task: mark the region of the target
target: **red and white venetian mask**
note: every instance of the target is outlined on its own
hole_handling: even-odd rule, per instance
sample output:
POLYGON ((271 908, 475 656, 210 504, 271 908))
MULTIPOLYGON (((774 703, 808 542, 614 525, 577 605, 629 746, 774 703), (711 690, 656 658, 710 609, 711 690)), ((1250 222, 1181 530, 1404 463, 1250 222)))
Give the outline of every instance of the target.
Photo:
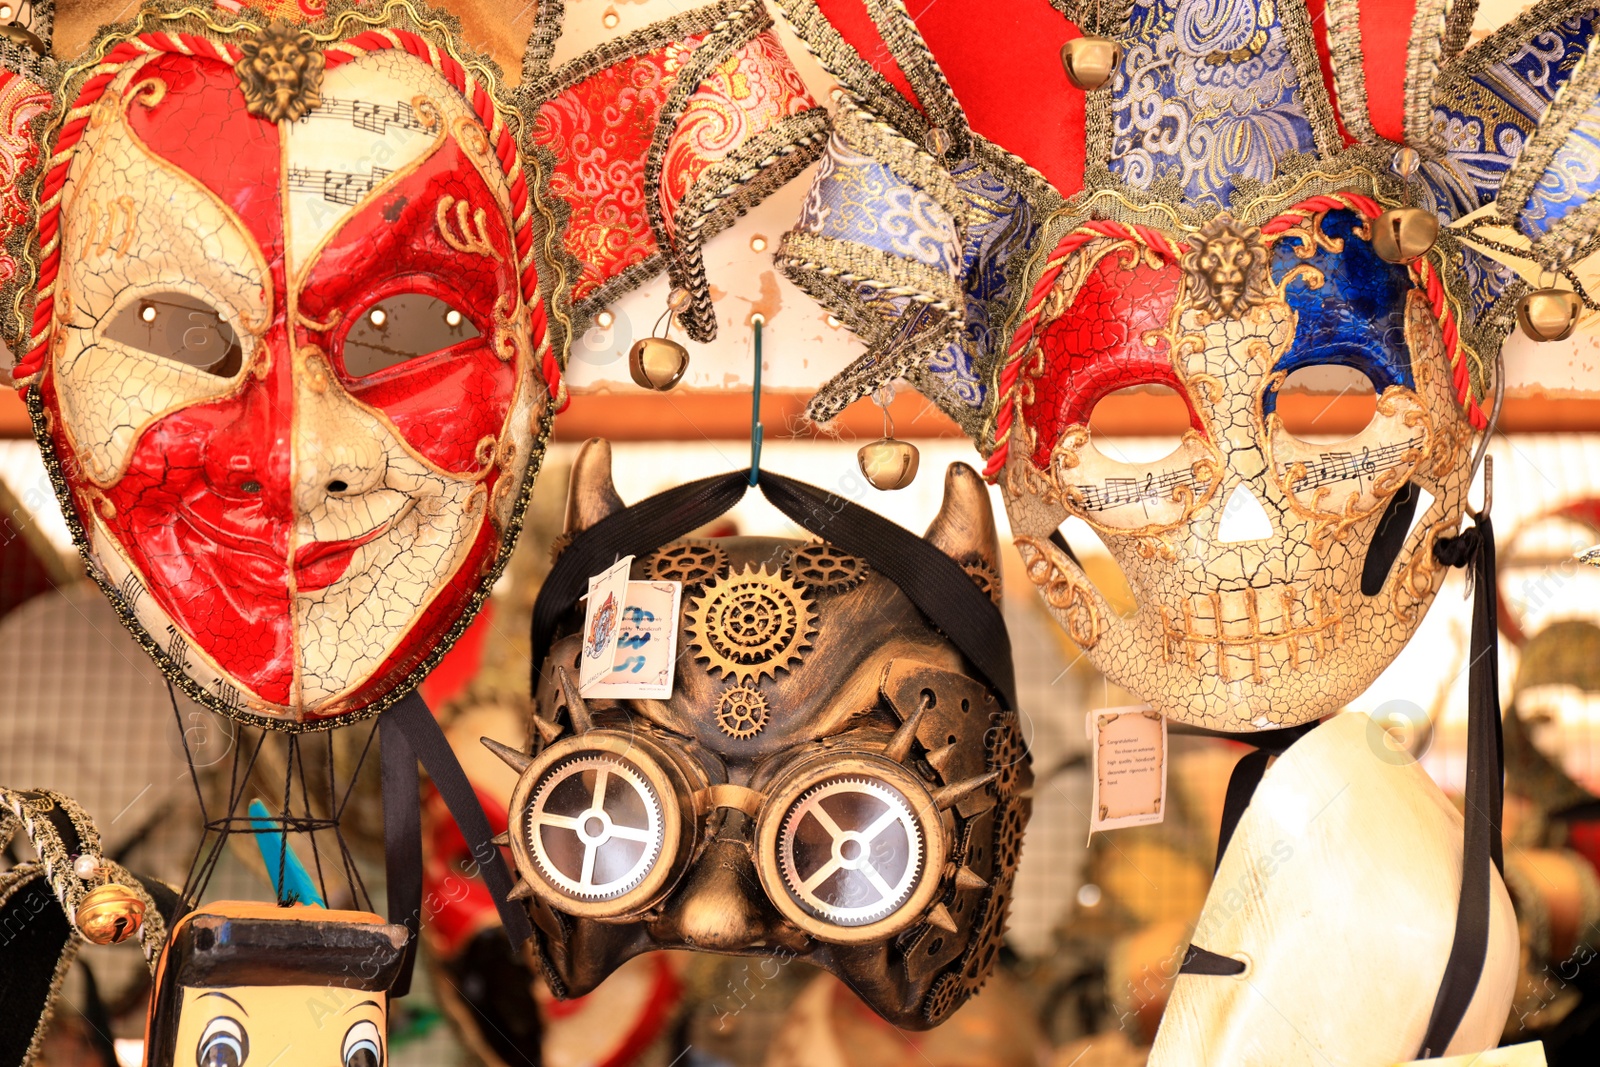
POLYGON ((184 688, 244 717, 291 727, 381 708, 427 671, 471 615, 510 544, 546 433, 556 380, 531 252, 534 202, 486 69, 457 57, 426 24, 373 30, 346 39, 283 26, 211 39, 158 30, 108 41, 105 62, 65 85, 71 105, 41 192, 40 281, 31 354, 18 369, 41 416, 94 569, 184 688))

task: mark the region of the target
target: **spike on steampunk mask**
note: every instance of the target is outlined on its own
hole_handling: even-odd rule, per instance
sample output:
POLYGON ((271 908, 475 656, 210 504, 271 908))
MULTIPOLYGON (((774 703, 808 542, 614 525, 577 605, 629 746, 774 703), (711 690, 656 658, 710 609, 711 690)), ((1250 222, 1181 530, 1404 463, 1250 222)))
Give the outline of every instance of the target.
POLYGON ((107 40, 109 82, 87 80, 87 63, 66 78, 63 94, 87 112, 79 133, 58 138, 67 155, 57 211, 46 202, 41 232, 56 224, 58 257, 44 260, 34 334, 36 358, 21 368, 97 573, 179 682, 214 708, 288 729, 343 720, 384 707, 420 677, 472 616, 512 539, 548 428, 554 362, 541 366, 545 319, 529 245, 539 195, 507 133, 510 114, 486 68, 461 56, 441 26, 394 6, 387 10, 401 39, 351 44, 332 31, 287 26, 211 28, 148 15, 141 29, 107 40), (169 31, 206 32, 199 45, 173 49, 169 31))
MULTIPOLYGON (((1018 721, 902 592, 866 561, 827 543, 738 537, 672 542, 635 561, 633 578, 684 581, 677 678, 670 700, 584 700, 576 692, 580 616, 574 615, 552 648, 537 697, 536 755, 507 757, 522 771, 510 805, 510 838, 522 885, 513 895, 530 899, 541 962, 558 996, 581 996, 635 954, 668 947, 808 960, 841 976, 880 1016, 916 1030, 943 1021, 984 982, 999 948, 1028 802, 1022 794, 1031 779, 1018 721)), ((927 536, 997 598, 995 527, 980 479, 970 468, 956 464, 947 479, 946 504, 927 536)), ((568 526, 582 530, 622 506, 610 487, 608 447, 579 456, 568 526)))

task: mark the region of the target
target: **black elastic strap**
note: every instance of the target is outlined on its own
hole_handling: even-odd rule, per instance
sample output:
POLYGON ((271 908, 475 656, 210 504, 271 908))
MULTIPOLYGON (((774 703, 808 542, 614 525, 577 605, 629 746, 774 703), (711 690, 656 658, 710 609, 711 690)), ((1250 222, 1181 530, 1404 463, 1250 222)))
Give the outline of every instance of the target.
POLYGON ((1468 737, 1462 877, 1453 944, 1417 1059, 1440 1057, 1450 1043, 1475 994, 1487 955, 1491 891, 1490 864, 1503 871, 1500 825, 1503 807, 1503 736, 1499 703, 1495 547, 1491 521, 1482 515, 1473 527, 1457 537, 1436 541, 1435 557, 1448 566, 1470 566, 1474 592, 1473 616, 1469 649, 1468 737))
POLYGON ((1180 974, 1216 976, 1232 976, 1242 973, 1246 968, 1246 963, 1242 960, 1218 954, 1190 943, 1179 971, 1180 974))
POLYGON ((559 555, 542 585, 534 607, 531 626, 531 692, 539 693, 541 673, 556 627, 587 589, 590 577, 606 569, 623 556, 644 554, 676 539, 727 512, 742 499, 748 486, 748 473, 740 471, 704 479, 674 487, 606 517, 580 533, 559 555))
POLYGON ((1016 709, 1014 669, 1008 633, 999 607, 938 547, 878 514, 838 496, 764 470, 758 482, 765 496, 776 508, 810 532, 847 551, 860 556, 891 581, 952 641, 1011 709, 1016 709))
MULTIPOLYGON (((891 581, 953 642, 1010 709, 1016 707, 1014 673, 1009 638, 1001 611, 950 557, 933 545, 886 518, 841 497, 764 470, 757 484, 772 505, 805 529, 864 559, 891 581)), ((587 588, 588 580, 623 556, 645 554, 721 516, 739 502, 748 487, 748 471, 738 471, 673 488, 611 515, 578 534, 562 552, 545 581, 534 606, 531 634, 533 692, 539 692, 542 669, 557 626, 587 588)))
POLYGON ((379 722, 387 913, 390 922, 407 927, 408 938, 405 954, 389 996, 404 997, 409 991, 416 956, 422 900, 422 850, 417 758, 399 724, 386 713, 379 722))
POLYGON ((1258 749, 1247 754, 1236 763, 1229 780, 1224 803, 1214 866, 1214 875, 1220 867, 1221 862, 1239 822, 1262 778, 1273 753, 1263 749, 1258 749))
MULTIPOLYGON (((385 712, 380 720, 384 794, 386 862, 389 884, 391 921, 404 923, 413 934, 408 946, 408 966, 415 952, 415 932, 420 924, 421 896, 421 845, 420 814, 415 767, 419 758, 467 843, 513 947, 518 947, 533 934, 526 911, 507 897, 514 885, 475 791, 438 724, 419 692, 412 691, 385 712)), ((397 985, 408 984, 410 967, 406 966, 397 985)))

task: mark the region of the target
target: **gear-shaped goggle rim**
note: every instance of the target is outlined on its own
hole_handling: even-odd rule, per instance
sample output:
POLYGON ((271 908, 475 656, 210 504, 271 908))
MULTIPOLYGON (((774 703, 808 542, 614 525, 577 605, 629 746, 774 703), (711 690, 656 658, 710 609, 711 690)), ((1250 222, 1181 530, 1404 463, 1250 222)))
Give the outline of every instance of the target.
POLYGON ((870 941, 891 935, 917 921, 937 894, 950 842, 931 789, 903 766, 873 754, 805 754, 780 771, 765 792, 727 784, 711 784, 696 762, 672 756, 657 738, 598 729, 554 744, 524 769, 512 798, 510 843, 520 872, 533 893, 557 911, 602 921, 627 921, 660 903, 699 853, 700 825, 716 808, 735 807, 754 818, 753 859, 766 894, 784 917, 819 940, 838 943, 870 941))

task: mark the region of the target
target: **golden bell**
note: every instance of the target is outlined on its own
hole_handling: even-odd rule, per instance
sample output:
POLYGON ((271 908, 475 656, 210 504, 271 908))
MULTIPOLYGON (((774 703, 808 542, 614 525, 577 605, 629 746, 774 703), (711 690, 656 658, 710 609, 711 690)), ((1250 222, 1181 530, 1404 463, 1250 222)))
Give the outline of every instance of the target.
POLYGON ((890 437, 877 440, 861 447, 858 452, 858 463, 863 474, 875 488, 886 491, 903 489, 911 483, 917 474, 919 462, 919 452, 913 444, 890 437))
POLYGON ((667 338, 647 337, 634 342, 629 352, 629 370, 633 381, 641 387, 657 391, 667 391, 673 388, 683 376, 689 363, 689 354, 683 346, 667 338))
POLYGON ((1523 295, 1517 304, 1517 318, 1523 332, 1536 342, 1552 342, 1566 339, 1573 332, 1582 310, 1582 304, 1577 292, 1544 287, 1523 295))
POLYGON ((1084 36, 1065 42, 1060 51, 1063 66, 1070 81, 1080 90, 1091 91, 1103 87, 1109 80, 1122 59, 1122 50, 1114 40, 1098 36, 1084 36))
POLYGON ((1433 247, 1439 232, 1438 218, 1430 212, 1414 207, 1401 207, 1386 210, 1371 222, 1372 246, 1379 257, 1389 263, 1407 265, 1424 255, 1433 247))
POLYGON ((41 55, 47 54, 48 48, 40 38, 18 23, 14 22, 0 27, 0 37, 13 43, 30 49, 41 55))
POLYGON ((129 887, 109 882, 89 892, 77 908, 75 922, 82 935, 93 943, 103 945, 123 942, 138 932, 144 918, 145 906, 129 887))

